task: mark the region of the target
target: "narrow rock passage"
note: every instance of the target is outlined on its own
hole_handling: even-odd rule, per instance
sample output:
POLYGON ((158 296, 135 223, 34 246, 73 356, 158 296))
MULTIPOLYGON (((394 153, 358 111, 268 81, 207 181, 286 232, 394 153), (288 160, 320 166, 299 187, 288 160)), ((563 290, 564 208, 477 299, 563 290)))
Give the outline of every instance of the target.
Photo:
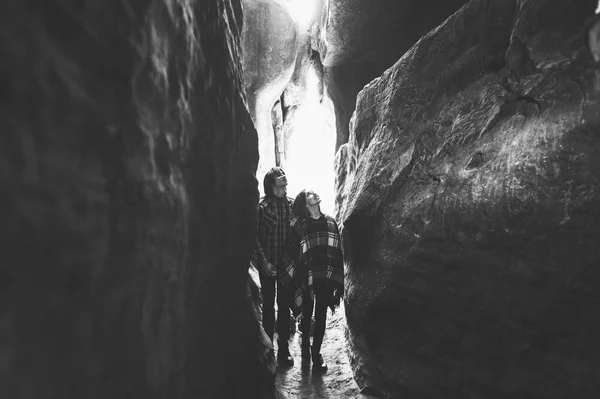
MULTIPOLYGON (((326 373, 312 372, 312 365, 303 367, 301 360, 301 340, 302 334, 298 331, 292 334, 290 341, 290 351, 294 359, 294 366, 290 368, 278 367, 276 378, 276 385, 287 395, 288 399, 322 399, 355 398, 360 395, 358 387, 353 378, 346 350, 346 341, 344 333, 346 325, 343 305, 332 315, 328 309, 327 327, 321 352, 325 361, 329 365, 326 373)), ((275 349, 277 352, 276 340, 275 338, 275 349)))

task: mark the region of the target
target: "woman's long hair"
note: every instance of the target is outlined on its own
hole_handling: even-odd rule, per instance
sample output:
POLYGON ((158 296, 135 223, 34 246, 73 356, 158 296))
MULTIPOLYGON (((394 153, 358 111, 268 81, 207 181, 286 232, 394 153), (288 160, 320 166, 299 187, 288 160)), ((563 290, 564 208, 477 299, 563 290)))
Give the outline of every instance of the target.
MULTIPOLYGON (((307 207, 307 197, 311 195, 318 195, 313 191, 304 189, 297 195, 294 201, 292 208, 292 212, 294 217, 303 218, 307 218, 310 216, 307 207)), ((319 210, 320 212, 320 207, 319 210)))
POLYGON ((292 208, 292 212, 295 217, 300 218, 304 218, 308 217, 308 212, 306 204, 307 190, 304 189, 297 195, 294 201, 292 208))
POLYGON ((286 175, 282 168, 278 167, 273 167, 266 173, 263 180, 263 184, 264 192, 265 196, 274 196, 274 191, 273 187, 275 183, 275 179, 286 175))

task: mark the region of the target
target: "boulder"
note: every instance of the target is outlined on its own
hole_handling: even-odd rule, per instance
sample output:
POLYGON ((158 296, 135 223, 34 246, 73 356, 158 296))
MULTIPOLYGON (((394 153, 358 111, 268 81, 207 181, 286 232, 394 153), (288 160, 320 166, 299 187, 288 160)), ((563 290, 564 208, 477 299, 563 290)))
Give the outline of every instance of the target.
POLYGON ((473 0, 410 48, 394 65, 360 91, 348 141, 338 152, 338 218, 341 222, 347 270, 346 309, 351 360, 359 387, 372 386, 390 398, 410 397, 429 398, 591 398, 600 396, 598 322, 596 315, 600 312, 600 250, 600 97, 595 85, 595 68, 592 56, 584 47, 581 31, 585 19, 594 13, 597 2, 585 0, 473 0))
POLYGON ((271 114, 274 105, 281 95, 289 81, 293 73, 296 61, 298 42, 298 26, 290 14, 287 7, 274 0, 243 0, 244 20, 242 35, 243 71, 245 92, 248 100, 248 107, 259 136, 259 152, 260 156, 258 168, 256 175, 261 179, 270 168, 276 165, 276 141, 272 123, 271 114))

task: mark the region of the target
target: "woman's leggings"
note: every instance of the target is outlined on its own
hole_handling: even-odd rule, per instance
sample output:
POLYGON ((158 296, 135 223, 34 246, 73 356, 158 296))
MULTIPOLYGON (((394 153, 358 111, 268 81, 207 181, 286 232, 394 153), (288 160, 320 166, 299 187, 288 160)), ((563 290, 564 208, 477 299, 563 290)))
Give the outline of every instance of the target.
POLYGON ((308 337, 309 335, 310 327, 313 311, 315 312, 315 322, 313 336, 313 343, 318 343, 319 348, 324 336, 326 325, 326 321, 328 304, 331 294, 331 289, 326 285, 316 285, 314 288, 314 302, 311 298, 308 292, 304 292, 303 299, 302 322, 301 329, 302 327, 303 337, 308 337))

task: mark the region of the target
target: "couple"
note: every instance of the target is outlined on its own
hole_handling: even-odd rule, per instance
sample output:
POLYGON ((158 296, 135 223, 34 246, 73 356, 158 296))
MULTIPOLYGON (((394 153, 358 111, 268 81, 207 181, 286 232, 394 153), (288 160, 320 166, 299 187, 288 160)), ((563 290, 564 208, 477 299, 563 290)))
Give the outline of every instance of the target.
POLYGON ((334 308, 339 305, 344 290, 343 275, 343 261, 338 226, 333 218, 320 212, 320 198, 315 192, 303 190, 293 200, 286 196, 287 179, 283 170, 275 166, 264 176, 264 188, 265 196, 260 200, 258 212, 257 256, 263 295, 263 328, 272 340, 275 326, 275 316, 274 305, 277 286, 278 320, 277 324, 278 340, 278 349, 277 360, 280 365, 292 366, 294 362, 290 354, 288 342, 290 333, 290 308, 294 315, 302 314, 301 330, 302 334, 302 342, 301 353, 303 364, 313 363, 313 370, 326 371, 327 367, 320 352, 326 325, 327 307, 334 308), (314 309, 315 315, 314 336, 311 348, 309 332, 314 309))

